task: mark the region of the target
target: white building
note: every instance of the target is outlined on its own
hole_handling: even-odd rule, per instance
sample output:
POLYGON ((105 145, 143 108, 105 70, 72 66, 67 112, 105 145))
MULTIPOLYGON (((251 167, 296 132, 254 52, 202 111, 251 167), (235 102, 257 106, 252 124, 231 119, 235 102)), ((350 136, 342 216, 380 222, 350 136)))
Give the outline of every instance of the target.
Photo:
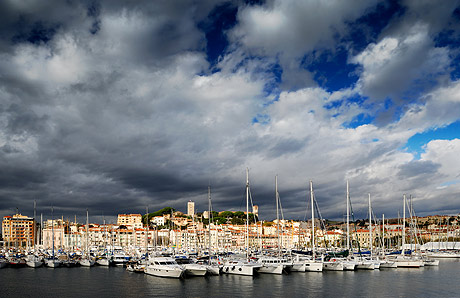
POLYGON ((195 204, 194 202, 190 200, 187 204, 187 215, 190 216, 194 216, 195 214, 195 204))

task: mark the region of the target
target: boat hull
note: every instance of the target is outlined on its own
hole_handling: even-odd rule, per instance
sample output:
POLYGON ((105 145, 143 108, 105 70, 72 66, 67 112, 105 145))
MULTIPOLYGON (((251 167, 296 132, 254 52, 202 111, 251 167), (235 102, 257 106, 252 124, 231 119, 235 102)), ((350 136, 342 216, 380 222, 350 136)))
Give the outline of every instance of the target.
POLYGON ((340 262, 324 262, 323 265, 323 270, 330 271, 343 271, 344 269, 343 264, 340 262))
POLYGON ((242 275, 249 276, 253 276, 255 271, 253 266, 238 265, 234 265, 230 264, 228 265, 224 265, 223 268, 222 272, 228 274, 242 275))
POLYGON ((144 271, 146 274, 155 276, 159 277, 170 278, 181 278, 185 271, 177 268, 161 268, 154 266, 147 266, 144 271))
POLYGON ((283 272, 284 266, 280 264, 281 265, 273 265, 275 266, 264 264, 258 271, 258 273, 272 274, 276 274, 281 275, 283 272))
POLYGON ((320 262, 316 262, 310 261, 312 262, 305 262, 305 271, 308 272, 322 272, 323 270, 323 264, 320 262))

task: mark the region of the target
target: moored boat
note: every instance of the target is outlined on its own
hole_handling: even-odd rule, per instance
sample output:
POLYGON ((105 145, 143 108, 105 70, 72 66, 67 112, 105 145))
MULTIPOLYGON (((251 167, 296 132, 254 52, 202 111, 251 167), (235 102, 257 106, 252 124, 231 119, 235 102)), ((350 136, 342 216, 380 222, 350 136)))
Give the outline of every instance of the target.
POLYGON ((179 278, 183 276, 185 272, 185 268, 177 264, 177 263, 173 258, 169 257, 150 257, 145 268, 144 273, 151 275, 160 277, 179 278))

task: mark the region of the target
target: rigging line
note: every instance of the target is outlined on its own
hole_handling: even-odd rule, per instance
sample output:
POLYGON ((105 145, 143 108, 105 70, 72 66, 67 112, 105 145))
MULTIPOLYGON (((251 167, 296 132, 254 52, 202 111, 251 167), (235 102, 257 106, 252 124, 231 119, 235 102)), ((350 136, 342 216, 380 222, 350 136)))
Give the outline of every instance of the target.
POLYGON ((278 192, 278 201, 280 209, 281 215, 282 220, 284 220, 284 215, 281 203, 281 198, 278 192))
MULTIPOLYGON (((251 204, 252 209, 252 211, 254 207, 253 203, 251 190, 249 188, 249 196, 251 204)), ((254 219, 255 223, 256 221, 256 215, 252 212, 250 213, 253 213, 254 219)))
MULTIPOLYGON (((355 235, 357 235, 357 231, 356 224, 354 223, 355 221, 354 214, 352 206, 351 199, 349 199, 350 212, 351 212, 352 219, 354 224, 353 224, 355 232, 355 235)), ((360 246, 360 244, 359 240, 357 241, 355 242, 357 242, 359 255, 362 257, 360 246)))
POLYGON ((307 198, 307 207, 305 211, 304 221, 306 222, 307 221, 307 217, 310 209, 311 208, 310 204, 310 200, 308 199, 308 195, 307 198))

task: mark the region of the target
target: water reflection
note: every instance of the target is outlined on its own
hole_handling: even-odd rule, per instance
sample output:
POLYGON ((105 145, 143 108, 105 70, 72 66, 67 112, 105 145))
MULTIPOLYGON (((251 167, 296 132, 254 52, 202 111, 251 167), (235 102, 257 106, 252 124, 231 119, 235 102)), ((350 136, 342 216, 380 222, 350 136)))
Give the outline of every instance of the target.
POLYGON ((1 297, 18 297, 25 296, 48 297, 153 297, 239 297, 243 296, 260 297, 353 297, 458 297, 458 273, 460 269, 460 260, 441 260, 439 267, 430 267, 415 269, 391 269, 368 271, 361 270, 357 271, 292 273, 288 275, 259 275, 254 277, 233 275, 228 275, 179 279, 170 279, 129 272, 120 267, 62 268, 51 269, 47 268, 6 268, 0 270, 0 279, 2 283, 1 297))

